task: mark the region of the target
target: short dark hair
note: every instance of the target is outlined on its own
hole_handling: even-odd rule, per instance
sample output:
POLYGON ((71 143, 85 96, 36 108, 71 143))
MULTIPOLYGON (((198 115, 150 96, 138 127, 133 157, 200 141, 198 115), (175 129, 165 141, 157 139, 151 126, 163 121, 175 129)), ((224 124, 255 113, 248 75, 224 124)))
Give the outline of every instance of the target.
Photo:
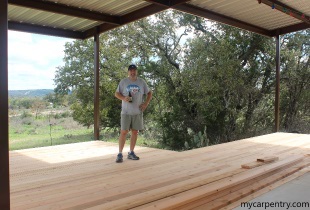
POLYGON ((133 64, 131 64, 130 66, 129 64, 128 70, 135 69, 137 69, 137 66, 133 64))

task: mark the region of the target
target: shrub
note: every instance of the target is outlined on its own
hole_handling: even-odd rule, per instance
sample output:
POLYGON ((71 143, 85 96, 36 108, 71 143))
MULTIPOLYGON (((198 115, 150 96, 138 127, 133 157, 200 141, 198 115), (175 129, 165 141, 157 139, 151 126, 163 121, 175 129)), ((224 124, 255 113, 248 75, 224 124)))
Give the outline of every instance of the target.
POLYGON ((24 110, 22 114, 21 113, 21 117, 22 119, 31 117, 33 115, 28 111, 24 110))

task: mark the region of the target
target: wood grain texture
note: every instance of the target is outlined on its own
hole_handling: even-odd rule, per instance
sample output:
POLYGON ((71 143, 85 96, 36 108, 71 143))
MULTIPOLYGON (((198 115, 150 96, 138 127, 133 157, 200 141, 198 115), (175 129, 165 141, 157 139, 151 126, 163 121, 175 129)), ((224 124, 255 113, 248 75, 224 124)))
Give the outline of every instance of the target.
POLYGON ((228 209, 241 200, 257 195, 271 186, 278 186, 281 181, 298 174, 309 166, 310 142, 310 134, 273 133, 223 144, 181 152, 172 151, 141 147, 136 147, 135 151, 141 157, 139 161, 128 160, 125 153, 130 149, 126 144, 124 151, 124 162, 120 164, 114 163, 119 145, 100 141, 93 141, 80 143, 14 151, 10 152, 11 209, 15 210, 34 209, 96 209, 100 210, 107 209, 206 209, 228 209), (239 167, 252 162, 263 164, 258 167, 247 169, 239 167), (262 162, 256 160, 262 158, 262 162))
POLYGON ((258 158, 257 161, 260 162, 269 163, 279 160, 279 157, 274 156, 270 156, 268 157, 258 158))

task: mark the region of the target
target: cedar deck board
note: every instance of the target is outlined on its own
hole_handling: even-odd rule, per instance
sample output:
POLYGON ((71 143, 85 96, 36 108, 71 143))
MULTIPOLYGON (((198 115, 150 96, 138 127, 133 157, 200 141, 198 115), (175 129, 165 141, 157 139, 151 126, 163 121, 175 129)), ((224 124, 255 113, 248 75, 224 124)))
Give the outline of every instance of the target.
MULTIPOLYGON (((203 185, 199 186, 193 186, 191 190, 188 189, 183 192, 175 196, 170 196, 170 200, 164 200, 163 203, 160 199, 153 207, 164 209, 177 208, 188 203, 202 198, 213 194, 219 191, 225 190, 229 190, 230 188, 247 181, 253 179, 266 173, 271 173, 279 169, 300 161, 303 158, 295 156, 297 157, 292 157, 284 161, 280 161, 273 166, 269 165, 263 168, 259 168, 248 171, 243 171, 242 173, 233 175, 214 182, 209 182, 203 185)), ((111 209, 122 209, 120 205, 113 204, 113 202, 110 202, 101 207, 111 207, 111 209)), ((135 198, 137 199, 133 199, 130 203, 127 199, 126 205, 130 207, 130 206, 134 205, 139 202, 138 197, 135 198)), ((164 194, 168 194, 170 190, 172 191, 173 189, 170 189, 166 186, 167 192, 161 192, 164 194)), ((147 199, 152 199, 142 195, 135 195, 147 199)), ((157 196, 155 192, 148 191, 153 196, 157 196)), ((100 209, 98 208, 92 208, 95 209, 100 209)), ((173 186, 169 186, 170 188, 173 186)))
POLYGON ((273 156, 269 156, 271 157, 258 158, 257 161, 267 163, 273 162, 279 160, 279 157, 273 156))
POLYGON ((307 167, 302 169, 293 174, 281 179, 278 181, 270 185, 269 186, 257 191, 257 192, 252 193, 249 195, 226 206, 221 209, 224 210, 228 210, 233 209, 241 205, 241 202, 247 202, 254 199, 255 198, 264 194, 265 193, 267 193, 280 186, 297 178, 298 178, 303 175, 310 172, 310 170, 309 166, 307 167))
MULTIPOLYGON (((223 190, 221 191, 219 190, 212 194, 197 200, 191 202, 187 202, 185 205, 174 208, 169 207, 169 209, 191 209, 196 207, 200 207, 202 205, 210 202, 214 200, 220 199, 224 196, 230 194, 235 191, 248 187, 251 187, 252 184, 255 183, 260 180, 270 177, 270 174, 281 171, 283 170, 279 169, 275 171, 270 173, 266 173, 253 179, 251 179, 240 184, 236 185, 235 185, 227 190, 223 190)), ((164 208, 164 206, 160 206, 159 202, 153 202, 133 209, 138 210, 142 209, 140 210, 157 209, 155 208, 160 207, 164 208)), ((171 198, 166 198, 161 200, 161 204, 163 200, 169 201, 166 203, 169 203, 171 198)), ((180 194, 178 195, 173 195, 174 199, 178 196, 180 196, 180 194)), ((187 193, 189 192, 185 192, 183 193, 187 193)))
POLYGON ((242 168, 246 169, 250 169, 261 166, 265 164, 264 162, 260 162, 254 161, 256 162, 253 162, 241 165, 242 168))
MULTIPOLYGON (((294 155, 304 155, 309 154, 310 146, 310 135, 283 133, 275 133, 208 147, 182 152, 178 152, 148 148, 137 147, 136 151, 142 159, 138 161, 124 160, 124 163, 116 164, 115 159, 118 148, 117 144, 96 141, 40 148, 29 149, 10 152, 11 176, 11 209, 59 209, 81 209, 85 208, 96 209, 121 209, 128 208, 127 202, 132 208, 145 205, 141 200, 135 201, 129 199, 136 199, 143 195, 147 202, 163 199, 168 196, 188 190, 195 192, 194 188, 212 183, 219 179, 224 179, 236 174, 271 166, 294 155), (280 160, 254 169, 241 169, 240 165, 259 158, 259 157, 278 156, 280 160), (170 194, 165 194, 165 189, 169 190, 170 194), (110 193, 115 196, 106 196, 110 193)), ((123 152, 129 150, 127 145, 123 152)))
POLYGON ((204 204, 198 207, 193 209, 199 210, 220 209, 232 203, 258 191, 272 184, 301 170, 309 165, 309 163, 303 163, 301 162, 296 165, 280 171, 271 175, 272 176, 267 176, 263 175, 254 181, 250 180, 253 182, 249 185, 247 185, 241 189, 240 189, 222 197, 220 196, 216 199, 208 203, 204 203, 204 204))

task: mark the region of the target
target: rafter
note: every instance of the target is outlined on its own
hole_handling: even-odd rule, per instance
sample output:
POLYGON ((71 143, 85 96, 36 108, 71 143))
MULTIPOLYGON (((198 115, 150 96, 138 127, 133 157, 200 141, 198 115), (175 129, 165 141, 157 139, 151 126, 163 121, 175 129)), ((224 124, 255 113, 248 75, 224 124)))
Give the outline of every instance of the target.
POLYGON ((45 35, 57 36, 61 37, 79 39, 84 39, 84 36, 82 32, 77 32, 69 30, 61 29, 53 28, 55 27, 42 26, 30 24, 16 22, 12 21, 8 21, 8 29, 11 30, 19 31, 24 32, 35 33, 45 35))
POLYGON ((309 28, 309 24, 305 23, 299 23, 297 24, 285 27, 278 29, 272 30, 271 32, 272 36, 281 35, 297 31, 303 30, 309 28))
POLYGON ((77 17, 96 21, 104 22, 117 25, 120 25, 120 18, 119 16, 115 16, 103 14, 98 12, 78 8, 48 1, 36 0, 8 0, 8 4, 24 7, 51 12, 55 13, 60 14, 77 17))
POLYGON ((279 0, 261 0, 261 4, 262 3, 271 7, 283 13, 293 17, 306 23, 310 25, 310 17, 303 13, 283 3, 278 1, 279 0))

